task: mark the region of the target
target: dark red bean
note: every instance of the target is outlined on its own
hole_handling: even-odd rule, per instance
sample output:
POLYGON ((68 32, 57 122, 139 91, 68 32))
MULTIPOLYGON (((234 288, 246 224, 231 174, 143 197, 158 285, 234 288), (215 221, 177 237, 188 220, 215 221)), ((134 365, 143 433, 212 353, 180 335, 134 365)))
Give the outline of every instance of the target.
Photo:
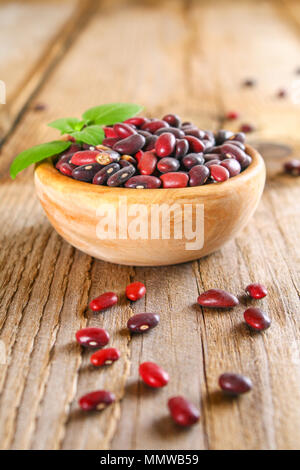
POLYGON ((149 152, 144 152, 138 164, 138 168, 141 174, 144 175, 150 175, 155 171, 157 162, 157 158, 153 152, 147 151, 149 152))
POLYGON ((146 288, 144 284, 140 282, 133 282, 126 287, 126 289, 125 293, 127 298, 132 301, 136 301, 142 298, 146 293, 146 288))
POLYGON ((204 164, 204 159, 203 154, 189 153, 191 154, 187 154, 182 160, 182 163, 184 167, 188 170, 190 170, 193 166, 200 165, 204 164))
POLYGON ((109 336, 108 332, 104 329, 95 327, 88 327, 77 331, 75 336, 78 343, 83 346, 87 347, 96 348, 100 348, 108 344, 109 340, 109 336))
POLYGON ((259 308, 249 307, 244 313, 244 318, 246 322, 249 326, 255 330, 262 331, 270 327, 271 323, 271 321, 268 315, 260 309, 259 308))
POLYGON ((224 167, 218 164, 213 164, 209 166, 210 172, 210 176, 214 182, 223 182, 229 179, 230 178, 230 174, 228 170, 224 167))
POLYGON ((219 378, 219 385, 222 390, 227 393, 232 395, 236 395, 243 394, 250 391, 252 388, 252 384, 251 379, 247 377, 239 374, 231 373, 223 373, 219 378))
POLYGON ((70 160, 72 164, 81 166, 96 162, 96 158, 99 153, 100 152, 96 150, 92 151, 88 150, 82 150, 84 151, 79 151, 73 154, 70 160))
POLYGON ((108 165, 115 162, 119 162, 120 158, 120 154, 110 149, 108 150, 103 151, 105 150, 100 151, 96 157, 96 162, 100 164, 101 165, 108 165))
POLYGON ((113 150, 114 150, 119 153, 124 154, 128 154, 132 155, 139 151, 141 149, 142 149, 145 144, 146 140, 142 135, 138 134, 135 134, 119 141, 113 146, 113 150))
POLYGON ((112 163, 108 165, 107 165, 95 174, 95 175, 93 179, 93 184, 101 185, 105 184, 105 183, 110 176, 116 172, 121 168, 119 164, 117 163, 112 163))
POLYGON ((284 168, 285 172, 290 174, 294 176, 300 176, 300 159, 293 159, 284 163, 284 168))
POLYGON ((245 79, 242 84, 244 85, 242 86, 251 87, 255 86, 257 82, 256 81, 255 79, 249 78, 247 79, 245 79))
POLYGON ((189 172, 189 185, 193 187, 196 186, 200 186, 204 184, 207 180, 210 175, 210 171, 209 170, 206 166, 202 165, 198 165, 193 167, 192 167, 190 171, 189 172))
POLYGON ((130 164, 122 168, 111 176, 109 178, 107 181, 107 185, 111 187, 116 187, 121 185, 126 182, 129 178, 133 176, 136 171, 135 167, 130 164))
POLYGON ((128 320, 127 325, 128 329, 132 332, 137 333, 142 333, 157 326, 159 322, 160 318, 158 314, 150 313, 141 313, 133 316, 128 320))
POLYGON ((162 173, 172 172, 176 172, 179 169, 180 165, 179 161, 175 158, 169 157, 165 157, 161 159, 160 159, 157 165, 157 169, 162 173))
POLYGON ((230 139, 234 134, 230 131, 224 130, 219 130, 215 135, 216 144, 219 145, 223 144, 226 140, 230 139))
POLYGON ((124 123, 115 123, 113 127, 115 133, 117 137, 119 137, 122 139, 126 138, 137 133, 135 129, 128 124, 124 123))
POLYGON ((204 154, 204 157, 206 162, 214 160, 218 160, 222 159, 222 158, 221 154, 213 153, 206 153, 208 154, 204 154))
POLYGON ((233 295, 223 290, 219 289, 211 289, 206 291, 199 296, 197 300, 198 304, 204 307, 215 308, 230 308, 235 306, 239 304, 238 299, 233 295))
POLYGON ((287 95, 287 90, 283 89, 279 89, 276 94, 277 97, 280 98, 285 98, 287 95))
POLYGON ((144 152, 145 151, 141 150, 137 152, 134 156, 138 163, 139 163, 140 160, 144 153, 144 152))
POLYGON ((76 166, 66 162, 61 162, 63 163, 57 163, 56 168, 64 175, 68 176, 72 176, 73 171, 76 167, 76 166))
POLYGON ((248 156, 243 150, 236 146, 229 143, 226 143, 221 146, 221 150, 222 154, 226 159, 229 158, 235 158, 240 164, 243 169, 246 165, 247 167, 249 163, 249 158, 251 162, 251 157, 248 156))
POLYGON ((245 289, 247 294, 251 297, 255 299, 259 299, 264 298, 267 294, 267 290, 265 286, 261 284, 257 283, 252 283, 254 284, 249 284, 245 289))
POLYGON ((188 135, 184 138, 188 141, 189 145, 189 150, 190 152, 201 153, 204 151, 205 147, 205 146, 202 141, 197 138, 193 136, 188 135))
POLYGON ((158 138, 155 144, 155 149, 157 156, 161 158, 164 157, 170 156, 173 152, 175 148, 176 143, 176 139, 174 135, 170 133, 165 133, 158 137, 158 138))
POLYGON ((146 142, 143 148, 144 151, 150 151, 155 149, 155 145, 158 139, 158 136, 154 135, 149 136, 151 137, 146 138, 146 142))
POLYGON ((107 349, 102 349, 97 351, 91 355, 90 360, 90 361, 94 366, 99 367, 105 365, 109 365, 116 361, 120 358, 121 354, 119 350, 115 348, 105 348, 107 349))
POLYGON ((180 138, 184 138, 185 134, 183 131, 177 128, 173 127, 165 127, 158 129, 155 133, 155 135, 159 136, 162 134, 167 132, 172 134, 177 138, 182 139, 180 138))
POLYGON ((160 187, 162 183, 160 179, 154 176, 146 175, 138 175, 132 177, 125 183, 125 187, 129 188, 144 189, 155 189, 160 187))
POLYGON ((164 387, 169 381, 169 376, 167 372, 163 370, 160 366, 152 362, 145 362, 139 365, 139 373, 142 379, 147 385, 151 387, 156 388, 164 387))
POLYGON ((160 178, 163 183, 163 188, 182 188, 187 186, 188 185, 189 177, 187 173, 183 172, 171 172, 161 175, 160 178))
POLYGON ((244 133, 250 133, 255 131, 255 127, 251 124, 247 123, 245 123, 240 126, 240 131, 244 133))
POLYGON ((107 292, 103 294, 102 294, 96 298, 91 301, 89 305, 90 309, 94 311, 100 311, 104 309, 106 309, 114 305, 118 302, 118 296, 113 292, 107 292))
POLYGON ((89 163, 91 164, 81 166, 77 166, 72 172, 72 176, 74 179, 86 182, 92 182, 93 179, 95 175, 102 167, 99 163, 89 163))
POLYGON ((235 159, 233 158, 229 158, 231 159, 226 159, 221 162, 220 165, 227 169, 231 177, 238 175, 241 171, 241 166, 239 162, 235 159))
POLYGON ((226 119, 229 120, 235 120, 239 118, 240 116, 239 112, 235 111, 230 111, 226 113, 226 119))
POLYGON ((103 126, 103 128, 105 135, 106 138, 114 138, 118 137, 118 136, 113 127, 107 126, 103 126))
POLYGON ((109 146, 107 147, 113 148, 114 145, 121 140, 119 137, 115 137, 117 138, 107 138, 103 139, 103 142, 102 142, 104 146, 109 146))
POLYGON ((190 402, 181 396, 177 396, 169 399, 168 402, 168 407, 171 415, 176 424, 184 427, 188 427, 193 425, 198 421, 200 417, 200 413, 196 406, 195 406, 190 402))
POLYGON ((150 121, 141 126, 141 129, 152 133, 156 132, 159 128, 164 127, 169 127, 168 123, 166 121, 160 120, 155 119, 155 120, 150 121))
POLYGON ((168 114, 163 117, 163 121, 167 122, 170 126, 178 128, 181 124, 181 120, 179 116, 175 114, 168 114))
POLYGON ((246 138, 245 133, 243 132, 240 132, 236 133, 230 136, 228 140, 232 141, 230 140, 238 141, 242 143, 244 143, 246 138))
POLYGON ((147 142, 147 138, 153 137, 151 136, 154 135, 149 132, 147 131, 138 130, 138 133, 146 138, 146 142, 147 142))
POLYGON ((79 407, 85 411, 97 410, 101 410, 113 403, 116 399, 115 395, 111 392, 104 390, 98 390, 89 393, 83 396, 79 400, 79 407))
POLYGON ((119 165, 121 168, 133 166, 128 160, 120 160, 119 163, 119 165))
POLYGON ((227 142, 230 143, 232 145, 234 145, 238 147, 242 150, 245 151, 245 147, 244 143, 241 142, 236 140, 231 140, 231 139, 227 142))
POLYGON ((134 118, 130 118, 124 121, 125 123, 135 125, 136 127, 140 127, 149 121, 147 118, 141 117, 132 117, 134 118))
POLYGON ((175 158, 179 159, 185 156, 188 152, 189 148, 189 144, 187 140, 185 139, 177 139, 176 142, 174 156, 175 158))

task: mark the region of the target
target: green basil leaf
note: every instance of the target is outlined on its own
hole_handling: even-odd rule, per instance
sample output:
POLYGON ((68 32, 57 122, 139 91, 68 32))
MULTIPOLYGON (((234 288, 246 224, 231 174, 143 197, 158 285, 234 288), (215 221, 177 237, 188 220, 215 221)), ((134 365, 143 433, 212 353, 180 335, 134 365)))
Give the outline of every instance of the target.
POLYGON ((54 121, 48 124, 48 126, 57 129, 61 131, 61 134, 69 134, 72 132, 76 131, 80 131, 84 127, 85 123, 84 121, 81 121, 77 118, 62 118, 54 121))
POLYGON ((91 145, 97 145, 101 144, 104 138, 104 132, 102 126, 96 125, 91 125, 86 127, 82 130, 78 132, 73 132, 69 134, 76 139, 76 141, 82 142, 91 145))
POLYGON ((86 123, 100 124, 107 125, 111 125, 116 123, 121 122, 134 116, 138 113, 143 109, 141 106, 135 104, 125 103, 111 103, 109 104, 103 105, 91 108, 84 113, 82 117, 86 123))
POLYGON ((10 168, 10 174, 12 179, 14 179, 18 173, 26 168, 32 164, 39 162, 54 155, 59 154, 71 146, 71 141, 55 141, 35 146, 20 153, 14 160, 10 168))

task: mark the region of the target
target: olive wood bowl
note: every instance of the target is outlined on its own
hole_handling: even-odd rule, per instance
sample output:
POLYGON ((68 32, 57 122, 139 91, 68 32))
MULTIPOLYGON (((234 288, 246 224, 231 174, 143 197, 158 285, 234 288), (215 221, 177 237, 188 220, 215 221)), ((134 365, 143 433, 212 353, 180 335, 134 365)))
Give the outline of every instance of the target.
POLYGON ((56 170, 51 158, 37 165, 35 171, 35 182, 37 194, 50 222, 59 234, 73 246, 96 258, 118 264, 144 266, 170 265, 189 261, 200 258, 217 250, 236 235, 247 223, 257 207, 263 191, 265 180, 265 165, 261 156, 253 147, 247 146, 247 153, 251 155, 253 161, 246 170, 225 182, 177 189, 132 189, 94 185, 76 180, 61 174, 56 170), (155 219, 151 218, 151 208, 167 203, 167 208, 176 203, 177 213, 170 212, 170 237, 168 233, 168 217, 160 221, 166 229, 162 237, 161 225, 157 228, 154 223, 155 219), (184 228, 188 231, 191 223, 197 224, 197 244, 191 245, 191 231, 184 235, 184 228), (130 231, 120 227, 120 218, 127 213, 130 231), (110 235, 102 233, 108 228, 104 223, 103 214, 111 228, 110 235), (142 205, 137 213, 141 226, 131 211, 137 210, 136 204, 142 205), (138 227, 144 227, 144 233, 140 235, 138 227), (184 213, 184 207, 189 207, 190 212, 184 213), (103 230, 99 232, 99 221, 103 230), (120 201, 126 205, 120 208, 120 201), (151 235, 152 227, 155 233, 151 235), (199 213, 195 212, 198 206, 199 213))

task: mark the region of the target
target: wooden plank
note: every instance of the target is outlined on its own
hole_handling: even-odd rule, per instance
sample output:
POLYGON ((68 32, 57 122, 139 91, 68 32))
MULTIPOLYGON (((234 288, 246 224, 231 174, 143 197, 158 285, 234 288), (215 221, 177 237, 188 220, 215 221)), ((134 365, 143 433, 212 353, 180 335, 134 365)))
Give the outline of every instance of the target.
POLYGON ((0 2, 0 40, 2 46, 0 50, 1 72, 0 79, 5 83, 6 93, 6 104, 0 107, 0 142, 5 137, 17 120, 43 81, 49 74, 53 66, 63 55, 65 51, 69 46, 73 31, 77 31, 85 23, 87 12, 93 10, 91 1, 64 0, 63 2, 49 0, 45 2, 28 1, 24 2, 0 2))
MULTIPOLYGON (((197 262, 174 267, 152 268, 133 268, 113 265, 92 259, 69 246, 52 231, 33 193, 31 168, 11 183, 6 174, 9 159, 24 147, 50 139, 56 134, 41 123, 40 115, 27 112, 3 149, 0 212, 1 221, 0 286, 0 338, 6 345, 7 365, 0 365, 0 446, 4 449, 148 449, 296 449, 299 443, 299 321, 296 314, 299 304, 298 240, 299 220, 296 216, 299 187, 296 179, 276 174, 268 183, 262 202, 248 227, 222 250, 197 262), (273 319, 273 326, 264 334, 250 333, 241 320, 244 307, 257 304, 241 297, 242 305, 232 312, 211 311, 194 306, 198 293, 210 287, 222 287, 241 295, 249 281, 262 281, 269 287, 269 295, 260 303, 273 319), (111 344, 121 350, 122 358, 110 368, 99 371, 89 367, 89 354, 81 352, 74 342, 74 333, 83 325, 104 326, 111 333, 111 344), (177 393, 185 394, 201 408, 200 423, 188 432, 181 432, 168 420, 166 398, 177 393), (243 372, 252 378, 255 389, 248 395, 232 402, 218 392, 217 375, 227 370, 243 372), (99 387, 106 387, 117 393, 117 403, 102 413, 85 416, 78 410, 77 399, 81 394, 99 387), (171 383, 163 390, 150 391, 138 381, 138 364, 145 360, 155 360, 170 372, 171 383), (130 337, 124 328, 130 315, 144 310, 161 313, 160 327, 142 336, 130 337), (91 314, 86 307, 88 299, 107 289, 114 289, 122 296, 120 305, 101 315, 91 314), (145 281, 148 291, 144 299, 131 306, 122 295, 127 283, 133 280, 145 281)), ((260 124, 253 139, 279 141, 299 146, 294 128, 298 114, 289 100, 277 101, 272 98, 276 88, 292 81, 294 62, 299 54, 300 42, 297 32, 275 6, 267 3, 223 1, 217 6, 207 3, 166 1, 143 4, 125 2, 104 2, 38 93, 36 100, 51 104, 43 114, 43 122, 68 115, 79 115, 84 109, 97 103, 121 100, 142 102, 152 116, 173 110, 205 127, 222 126, 224 111, 235 107, 243 111, 243 119, 260 124), (281 66, 275 79, 265 64, 271 53, 272 59, 284 56, 285 67, 281 66), (250 91, 239 88, 242 79, 259 71, 259 86, 250 91), (282 113, 287 124, 280 129, 278 116, 282 113), (261 46, 267 38, 276 48, 261 46), (95 43, 95 37, 100 30, 102 39, 95 43), (111 30, 119 31, 112 40, 111 30)))

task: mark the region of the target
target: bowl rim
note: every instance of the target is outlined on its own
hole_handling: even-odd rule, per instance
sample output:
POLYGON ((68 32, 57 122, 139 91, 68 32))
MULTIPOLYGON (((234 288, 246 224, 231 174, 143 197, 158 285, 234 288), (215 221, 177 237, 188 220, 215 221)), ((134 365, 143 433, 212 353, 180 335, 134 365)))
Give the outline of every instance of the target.
POLYGON ((224 192, 233 191, 237 187, 239 187, 253 177, 263 169, 265 170, 264 160, 258 151, 251 146, 247 144, 246 149, 247 153, 252 157, 252 162, 246 169, 239 174, 230 178, 226 182, 191 187, 179 188, 168 188, 142 189, 118 187, 111 187, 93 184, 73 179, 60 173, 53 165, 53 157, 36 164, 35 169, 35 178, 42 182, 46 182, 54 188, 63 190, 64 188, 77 193, 90 193, 111 196, 119 195, 128 196, 139 196, 146 193, 149 197, 163 193, 179 196, 191 196, 195 195, 202 196, 212 196, 210 195, 221 196, 224 192))

